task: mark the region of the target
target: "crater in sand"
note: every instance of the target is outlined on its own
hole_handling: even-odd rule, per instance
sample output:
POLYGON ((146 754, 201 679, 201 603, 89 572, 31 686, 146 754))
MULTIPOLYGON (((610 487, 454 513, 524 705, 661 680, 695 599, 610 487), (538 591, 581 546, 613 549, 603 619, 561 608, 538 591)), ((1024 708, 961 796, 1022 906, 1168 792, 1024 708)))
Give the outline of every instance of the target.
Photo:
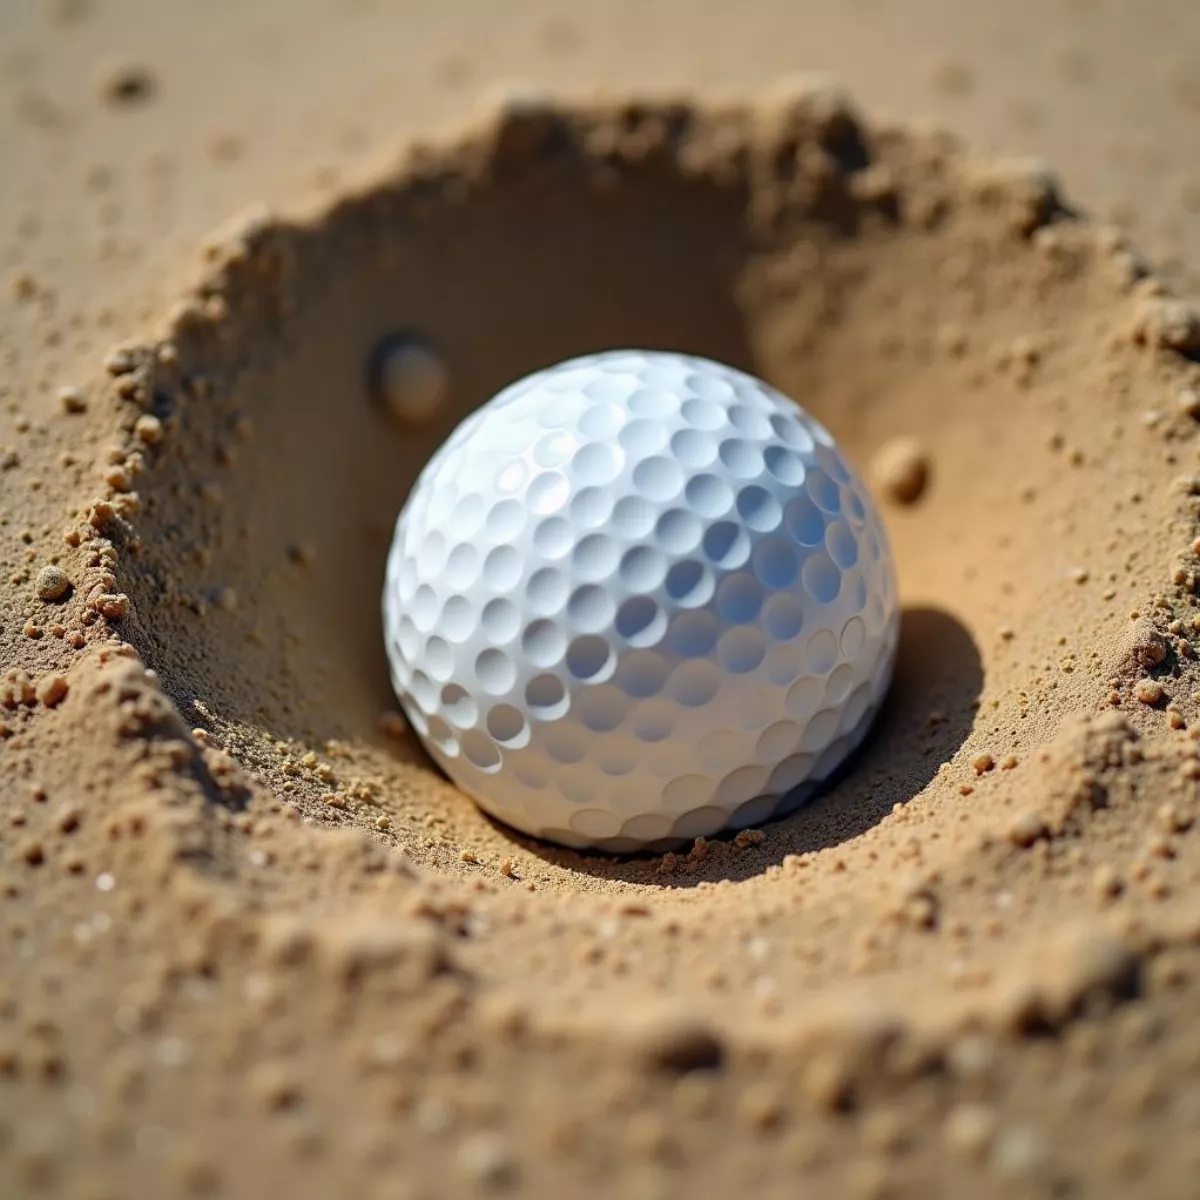
POLYGON ((131 354, 128 392, 162 422, 137 485, 142 507, 130 520, 143 549, 124 563, 135 610, 126 630, 191 724, 207 728, 280 797, 319 822, 354 823, 444 872, 503 857, 516 877, 687 884, 749 877, 790 856, 843 848, 913 798, 964 803, 984 750, 1023 756, 1047 739, 1062 713, 1095 705, 1096 671, 1060 677, 1047 699, 1027 679, 1040 655, 1061 658, 1061 635, 1044 620, 1048 594, 1077 628, 1103 629, 1126 596, 1074 586, 1104 552, 1079 526, 1066 455, 1103 455, 1105 399, 1080 420, 1075 382, 1107 352, 1141 269, 1120 245, 1070 218, 1041 170, 970 161, 943 137, 867 127, 835 92, 799 87, 752 106, 710 110, 670 102, 565 108, 523 102, 407 158, 325 210, 287 220, 255 216, 212 240, 203 279, 176 315, 169 353, 131 354), (758 838, 687 864, 590 858, 523 840, 489 821, 435 771, 412 733, 381 730, 380 715, 394 709, 379 628, 379 596, 390 527, 421 465, 463 416, 516 377, 571 355, 622 345, 676 349, 727 361, 772 381, 826 423, 861 469, 889 438, 915 437, 936 466, 920 503, 887 510, 905 606, 897 684, 872 739, 828 794, 758 838), (400 430, 369 399, 366 367, 381 337, 415 328, 441 348, 452 376, 452 401, 428 427, 400 430))

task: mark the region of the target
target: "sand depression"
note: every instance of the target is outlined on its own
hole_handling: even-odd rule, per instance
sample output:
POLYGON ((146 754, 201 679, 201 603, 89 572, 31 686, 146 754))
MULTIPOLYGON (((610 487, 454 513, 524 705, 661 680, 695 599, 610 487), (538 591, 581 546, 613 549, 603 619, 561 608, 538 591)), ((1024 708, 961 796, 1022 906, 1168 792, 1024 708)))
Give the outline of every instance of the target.
POLYGON ((441 995, 454 1018, 509 1035, 599 1046, 618 1033, 672 1071, 762 1052, 823 1064, 808 1093, 835 1108, 856 1090, 954 1066, 954 1047, 969 1028, 1006 1036, 1052 1028, 1131 996, 1196 914, 1160 902, 1195 878, 1198 859, 1178 850, 1192 823, 1196 774, 1194 486, 1200 321, 1155 282, 1117 236, 1072 215, 1041 168, 975 160, 942 136, 870 125, 831 89, 796 85, 752 105, 709 107, 663 101, 560 107, 524 99, 402 158, 319 212, 242 220, 207 245, 202 273, 157 338, 116 351, 88 396, 120 429, 121 445, 104 459, 105 493, 81 510, 60 561, 75 589, 60 605, 68 641, 96 644, 65 673, 71 691, 47 719, 89 731, 115 814, 133 805, 152 851, 128 859, 127 871, 152 871, 202 929, 234 928, 247 959, 301 971, 313 944, 407 994, 441 995), (615 345, 672 348, 722 359, 769 379, 824 421, 861 469, 893 438, 913 438, 933 466, 919 501, 886 508, 905 606, 896 688, 874 735, 837 787, 789 819, 665 857, 593 858, 522 839, 491 823, 440 777, 394 712, 379 629, 379 593, 390 524, 423 462, 461 416, 519 375, 568 356, 615 345), (379 339, 404 328, 431 338, 450 364, 454 400, 433 427, 401 430, 369 398, 366 366, 379 339), (110 627, 157 677, 114 648, 110 627))

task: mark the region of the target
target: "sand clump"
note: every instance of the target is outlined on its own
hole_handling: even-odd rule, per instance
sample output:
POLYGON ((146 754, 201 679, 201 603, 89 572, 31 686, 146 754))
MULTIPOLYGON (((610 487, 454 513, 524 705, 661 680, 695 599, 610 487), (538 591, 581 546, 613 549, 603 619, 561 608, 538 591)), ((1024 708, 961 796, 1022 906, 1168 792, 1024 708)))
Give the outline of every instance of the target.
POLYGON ((0 985, 0 1132, 12 1194, 252 1194, 262 1171, 279 1191, 423 1197, 462 1187, 536 1195, 793 1194, 797 1177, 834 1194, 1167 1191, 1199 1170, 1193 1116, 1178 1100, 1196 1064, 1200 862, 1195 836, 1200 759, 1197 444, 1197 322, 1112 235, 1072 215, 1043 165, 977 161, 944 136, 872 124, 827 82, 801 78, 751 106, 662 99, 562 106, 525 94, 301 212, 248 214, 207 242, 194 275, 151 336, 120 342, 5 469, 28 502, 6 582, 0 719, 9 781, 0 883, 13 970, 0 985), (656 858, 591 857, 521 839, 492 824, 438 775, 393 707, 379 632, 378 594, 390 524, 424 459, 462 416, 517 375, 570 355, 612 344, 670 347, 720 358, 763 375, 808 406, 885 492, 905 608, 895 692, 870 742, 832 790, 788 820, 656 858), (415 329, 446 357, 454 385, 397 427, 373 395, 372 354, 397 332, 415 329), (82 467, 54 469, 67 445, 82 467))

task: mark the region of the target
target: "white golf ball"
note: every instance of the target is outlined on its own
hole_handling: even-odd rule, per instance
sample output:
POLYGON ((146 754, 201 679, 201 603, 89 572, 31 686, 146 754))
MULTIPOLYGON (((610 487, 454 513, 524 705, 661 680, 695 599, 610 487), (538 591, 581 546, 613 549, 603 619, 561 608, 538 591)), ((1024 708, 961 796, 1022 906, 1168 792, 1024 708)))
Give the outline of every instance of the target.
POLYGON ((382 596, 387 648, 396 695, 436 762, 488 812, 525 833, 572 846, 622 851, 665 848, 702 835, 754 825, 798 807, 861 741, 890 683, 900 620, 887 535, 867 491, 823 427, 783 394, 743 372, 695 356, 620 350, 584 357, 536 373, 506 388, 463 422, 425 467, 398 519, 382 596))

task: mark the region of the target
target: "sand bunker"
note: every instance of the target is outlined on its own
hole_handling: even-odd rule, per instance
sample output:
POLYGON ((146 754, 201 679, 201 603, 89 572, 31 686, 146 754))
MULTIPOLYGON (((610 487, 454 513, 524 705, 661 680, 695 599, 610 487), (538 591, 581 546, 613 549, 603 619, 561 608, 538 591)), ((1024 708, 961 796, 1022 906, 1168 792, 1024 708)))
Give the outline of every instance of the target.
MULTIPOLYGON (((86 1077, 111 1125, 144 1107, 192 1105, 212 1139, 170 1160, 172 1186, 240 1181, 238 1113, 281 1124, 289 1171, 357 1128, 366 1149, 342 1162, 346 1179, 380 1179, 399 1155, 418 1177, 455 1140, 455 1168, 481 1186, 601 1187, 600 1164, 621 1159, 631 1194, 653 1195, 662 1171, 735 1120, 757 1131, 692 1193, 780 1180, 763 1161, 844 1180, 875 1169, 861 1194, 954 1178, 988 1154, 995 1170, 1054 1187, 1111 1170, 1087 1145, 999 1127, 991 1105, 1045 1070, 1030 1035, 1060 1036, 1173 979, 1200 921, 1192 828, 1200 773, 1196 470, 1200 318, 1164 293, 1118 236, 1072 216, 1043 168, 973 160, 944 136, 867 125, 835 90, 798 82, 747 108, 660 101, 562 109, 525 98, 370 175, 327 210, 240 220, 207 245, 201 274, 153 340, 119 347, 65 408, 44 455, 87 416, 102 477, 80 485, 70 526, 32 535, 30 565, 6 587, 6 759, 34 793, 9 835, 8 894, 36 896, 36 936, 67 938, 64 962, 87 970, 67 1026, 98 1004, 119 1017, 86 1077), (490 822, 438 774, 394 708, 379 628, 379 593, 390 526, 421 465, 462 416, 515 377, 568 356, 618 345, 679 349, 725 360, 771 380, 826 423, 884 500, 905 603, 897 682, 877 729, 836 788, 791 818, 661 857, 590 857, 524 839, 490 822), (367 387, 372 350, 397 330, 419 330, 449 363, 453 399, 435 424, 416 430, 390 422, 367 387), (100 888, 121 936, 77 933, 100 888), (522 1146, 560 1146, 536 1163, 522 1146)), ((47 1062, 24 1044, 0 1053, 23 1077, 47 1062)), ((70 1168, 70 1156, 30 1156, 26 1180, 70 1168)), ((32 982, 24 1014, 62 1007, 32 982)))

